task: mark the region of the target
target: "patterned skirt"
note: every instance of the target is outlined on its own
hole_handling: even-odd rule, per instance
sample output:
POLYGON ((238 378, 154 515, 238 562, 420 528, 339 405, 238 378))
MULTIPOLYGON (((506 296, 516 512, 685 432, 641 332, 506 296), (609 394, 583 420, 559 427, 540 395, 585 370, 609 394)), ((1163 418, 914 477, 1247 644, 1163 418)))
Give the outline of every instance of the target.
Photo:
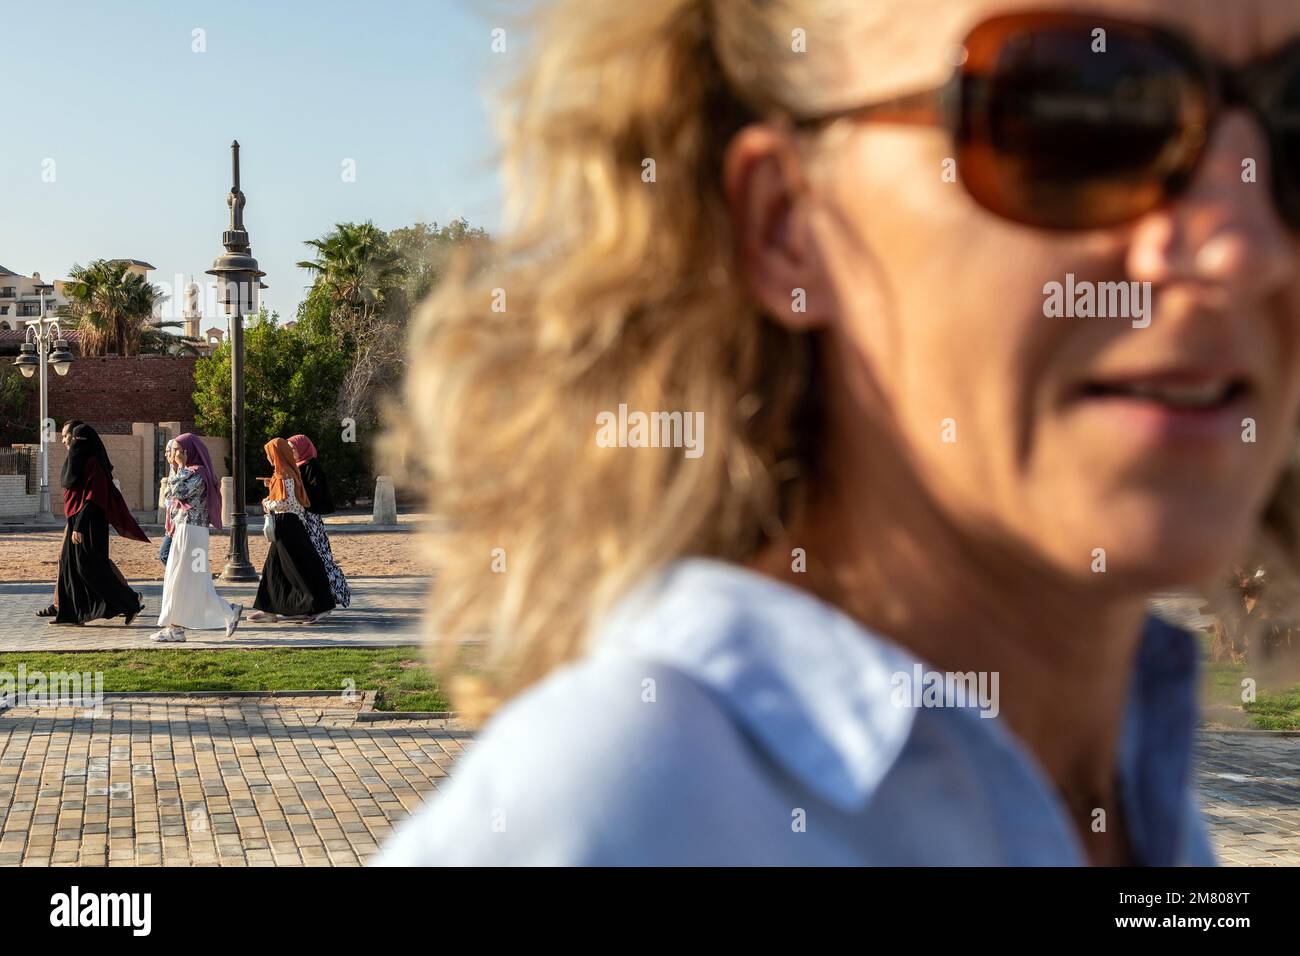
POLYGON ((307 511, 305 515, 305 523, 311 543, 325 568, 331 592, 338 607, 345 608, 350 607, 351 591, 345 576, 334 560, 323 520, 319 515, 307 511))

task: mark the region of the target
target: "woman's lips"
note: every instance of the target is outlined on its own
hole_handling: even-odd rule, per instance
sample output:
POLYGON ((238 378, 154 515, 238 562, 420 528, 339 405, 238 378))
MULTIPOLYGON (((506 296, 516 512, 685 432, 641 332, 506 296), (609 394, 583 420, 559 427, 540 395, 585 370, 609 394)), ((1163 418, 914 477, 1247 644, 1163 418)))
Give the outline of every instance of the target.
POLYGON ((1104 416, 1115 430, 1117 440, 1126 434, 1151 443, 1217 441, 1231 437, 1240 442, 1246 403, 1254 390, 1245 375, 1172 372, 1159 374, 1110 376, 1088 382, 1077 390, 1071 404, 1077 409, 1104 416))

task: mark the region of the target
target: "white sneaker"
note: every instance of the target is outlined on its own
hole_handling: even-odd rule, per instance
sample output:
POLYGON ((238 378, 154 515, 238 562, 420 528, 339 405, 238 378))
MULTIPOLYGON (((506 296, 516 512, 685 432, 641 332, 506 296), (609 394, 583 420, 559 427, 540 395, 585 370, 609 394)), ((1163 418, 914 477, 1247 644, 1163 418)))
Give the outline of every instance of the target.
POLYGON ((238 604, 234 604, 235 616, 226 624, 225 635, 228 639, 234 634, 240 622, 243 611, 243 606, 238 604))
POLYGON ((172 626, 160 630, 151 635, 150 639, 155 642, 164 643, 177 642, 175 643, 185 642, 186 638, 183 629, 172 626))

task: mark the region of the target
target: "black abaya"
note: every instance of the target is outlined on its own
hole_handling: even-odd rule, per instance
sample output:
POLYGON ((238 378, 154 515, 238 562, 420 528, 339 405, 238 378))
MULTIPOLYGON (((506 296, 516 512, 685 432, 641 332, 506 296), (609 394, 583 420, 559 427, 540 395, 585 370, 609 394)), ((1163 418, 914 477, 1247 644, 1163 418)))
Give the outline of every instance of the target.
POLYGON ((271 543, 263 569, 254 607, 264 612, 288 616, 302 616, 320 614, 336 607, 325 569, 311 542, 305 527, 296 515, 289 513, 275 513, 275 540, 271 543))
POLYGON ((312 513, 319 515, 328 515, 335 511, 326 477, 317 459, 313 458, 303 463, 299 466, 303 481, 303 486, 311 503, 307 510, 312 513))
POLYGON ((109 558, 109 524, 104 510, 92 501, 88 501, 69 521, 70 529, 64 540, 59 566, 57 597, 58 614, 54 621, 63 624, 83 623, 96 619, 135 615, 141 607, 138 597, 122 580, 109 558), (72 542, 72 532, 80 532, 83 538, 80 544, 72 542))

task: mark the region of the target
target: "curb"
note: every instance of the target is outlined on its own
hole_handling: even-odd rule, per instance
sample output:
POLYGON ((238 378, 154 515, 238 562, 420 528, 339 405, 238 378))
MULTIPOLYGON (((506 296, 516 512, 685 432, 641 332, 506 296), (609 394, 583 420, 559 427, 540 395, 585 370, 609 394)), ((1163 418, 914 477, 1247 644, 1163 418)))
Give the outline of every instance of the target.
POLYGON ((376 691, 368 690, 363 693, 362 705, 356 717, 356 722, 361 723, 381 722, 391 720, 439 720, 450 721, 459 719, 459 713, 451 711, 379 711, 375 709, 376 691))
MULTIPOLYGON (((104 700, 117 699, 141 700, 178 697, 208 699, 233 698, 264 699, 302 697, 321 697, 336 698, 341 696, 341 691, 334 689, 290 689, 267 691, 223 691, 213 690, 191 691, 106 691, 103 695, 104 700)), ((360 708, 356 716, 356 723, 382 722, 389 720, 458 720, 461 715, 453 711, 379 711, 374 709, 377 692, 373 690, 362 691, 360 708)), ((15 704, 13 694, 0 695, 0 714, 12 709, 15 704)), ((41 703, 59 704, 65 701, 70 703, 81 698, 42 699, 41 703)))
MULTIPOLYGON (((111 691, 103 693, 104 698, 151 699, 178 697, 207 699, 228 698, 246 698, 339 697, 342 693, 336 689, 289 689, 266 691, 179 690, 173 691, 111 691)), ((380 711, 375 709, 376 690, 361 691, 361 704, 356 716, 356 723, 367 723, 391 721, 436 720, 451 721, 460 720, 460 713, 453 711, 380 711)), ((1300 738, 1300 730, 1212 729, 1197 727, 1196 734, 1234 735, 1262 737, 1300 738)), ((10 694, 0 695, 0 714, 12 708, 15 702, 10 694)))
POLYGON ((366 723, 411 720, 443 720, 447 721, 458 720, 460 715, 456 712, 444 711, 363 711, 358 714, 356 719, 358 723, 366 723))
POLYGON ((335 649, 361 649, 386 650, 416 648, 423 647, 424 641, 414 638, 407 642, 384 642, 309 644, 282 644, 274 646, 264 646, 259 644, 233 643, 228 645, 199 647, 189 643, 168 645, 151 642, 146 646, 114 647, 58 647, 7 649, 0 647, 0 655, 33 654, 70 654, 130 653, 146 651, 187 649, 195 651, 235 651, 288 650, 309 651, 335 649))

